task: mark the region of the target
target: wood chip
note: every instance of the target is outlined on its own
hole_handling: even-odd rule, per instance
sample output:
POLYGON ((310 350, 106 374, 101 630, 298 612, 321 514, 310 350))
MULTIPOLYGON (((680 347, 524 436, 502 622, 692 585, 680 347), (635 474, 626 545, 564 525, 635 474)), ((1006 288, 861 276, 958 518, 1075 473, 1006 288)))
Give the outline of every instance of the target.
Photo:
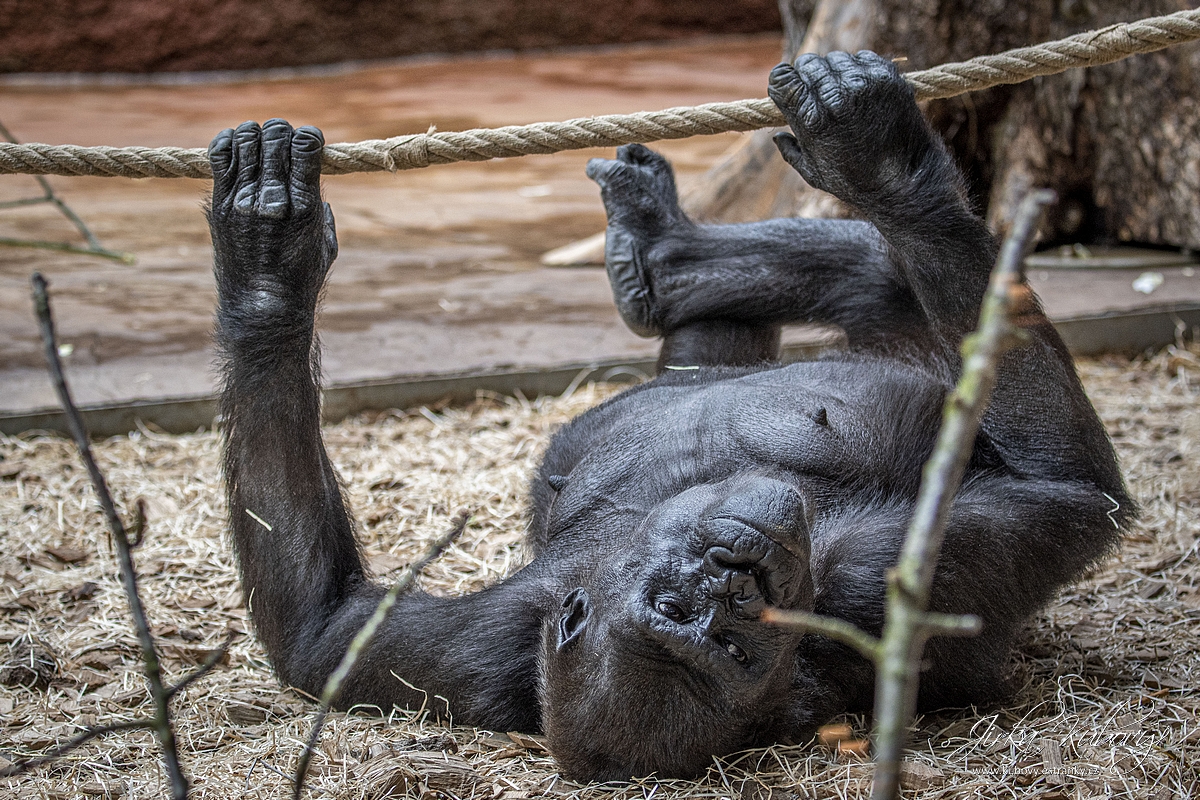
POLYGON ((88 581, 65 591, 60 595, 60 599, 64 602, 73 603, 89 599, 95 595, 99 590, 99 586, 94 582, 88 581))
POLYGON ((177 602, 177 607, 186 610, 199 610, 211 608, 217 606, 217 602, 214 597, 203 595, 192 595, 182 599, 177 602))
POLYGON ((851 739, 838 742, 836 747, 838 755, 862 760, 869 757, 870 743, 868 739, 851 739))
POLYGON ((1166 589, 1168 584, 1163 581, 1151 579, 1142 581, 1135 594, 1144 599, 1151 599, 1155 597, 1166 589))
POLYGON ((510 731, 507 735, 515 744, 529 751, 549 755, 549 750, 544 737, 536 736, 510 731))
MULTIPOLYGON (((193 647, 184 645, 168 645, 158 648, 165 657, 180 660, 187 664, 194 665, 200 665, 206 662, 214 653, 218 652, 218 648, 193 647)), ((228 651, 225 651, 217 663, 224 666, 229 664, 230 659, 228 651)))
POLYGON ((44 552, 59 561, 65 564, 75 564, 84 562, 89 558, 90 554, 87 550, 68 546, 46 547, 44 552))
POLYGON ((822 726, 818 729, 817 737, 820 743, 825 746, 831 748, 835 748, 840 742, 854 738, 851 726, 845 723, 835 723, 822 726))
POLYGON ((1045 783, 1050 786, 1062 785, 1066 782, 1065 771, 1061 751, 1061 744, 1055 739, 1043 739, 1038 742, 1041 755, 1043 772, 1045 783))
POLYGON ((925 790, 939 788, 945 785, 946 779, 944 772, 936 767, 921 762, 911 761, 903 761, 900 766, 900 784, 902 788, 912 790, 925 790))
POLYGON ((1168 676, 1160 676, 1147 670, 1143 675, 1143 684, 1148 687, 1162 689, 1188 689, 1190 685, 1176 678, 1168 676))
POLYGON ((1152 649, 1137 649, 1125 652, 1126 659, 1146 662, 1153 662, 1166 659, 1172 654, 1165 648, 1156 648, 1152 649))

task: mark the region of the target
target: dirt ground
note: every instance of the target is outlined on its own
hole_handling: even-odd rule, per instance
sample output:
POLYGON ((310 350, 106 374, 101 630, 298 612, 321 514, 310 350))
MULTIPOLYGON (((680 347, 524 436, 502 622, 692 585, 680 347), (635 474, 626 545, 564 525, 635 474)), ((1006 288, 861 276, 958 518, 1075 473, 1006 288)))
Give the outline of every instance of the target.
MULTIPOLYGON (((905 797, 1188 799, 1200 795, 1200 471, 1199 351, 1170 349, 1151 358, 1083 360, 1080 371, 1116 446, 1143 516, 1118 553, 1032 621, 1012 664, 1017 693, 1004 705, 947 712, 918 720, 905 797)), ((281 798, 308 726, 312 703, 278 685, 249 627, 226 543, 215 434, 166 436, 144 431, 98 443, 95 452, 124 510, 142 496, 149 504, 150 528, 137 556, 147 608, 171 679, 182 675, 231 633, 235 637, 227 664, 188 689, 173 703, 180 750, 197 798, 281 798)), ((0 760, 31 756, 93 724, 131 719, 149 709, 126 611, 97 504, 72 447, 60 438, 0 438, 0 655, 7 646, 9 667, 42 661, 42 687, 0 686, 0 760)), ((508 575, 522 563, 522 488, 555 427, 615 390, 589 384, 567 398, 482 397, 470 408, 422 409, 353 419, 326 429, 331 456, 346 480, 371 565, 385 580, 417 556, 461 508, 474 514, 462 539, 421 578, 424 589, 451 594, 472 591, 508 575)), ((537 740, 433 724, 421 713, 394 711, 386 721, 369 713, 333 714, 322 737, 307 796, 341 798, 428 796, 522 799, 536 797, 670 798, 701 797, 747 800, 866 797, 870 766, 815 743, 753 751, 716 763, 698 782, 648 780, 621 787, 580 787, 563 780, 537 740)), ((155 746, 144 732, 111 735, 30 776, 0 781, 0 798, 161 797, 165 791, 155 746)), ((9 669, 8 683, 31 682, 32 673, 9 669)), ((846 720, 861 735, 865 720, 846 720)))
MULTIPOLYGON (((537 262, 544 251, 603 230, 604 214, 597 187, 583 175, 586 160, 612 150, 587 151, 388 174, 359 174, 325 180, 325 192, 335 211, 341 245, 321 323, 327 376, 333 382, 507 365, 533 366, 650 355, 655 345, 630 334, 618 320, 602 269, 546 269, 537 262)), ((666 46, 635 46, 587 53, 436 59, 357 70, 347 74, 214 84, 152 85, 0 85, 0 120, 25 142, 202 147, 223 127, 277 116, 321 127, 331 143, 418 132, 496 126, 763 96, 767 72, 780 56, 777 35, 666 46)), ((52 179, 53 185, 109 248, 137 256, 135 267, 95 258, 0 247, 0 408, 14 410, 53 405, 28 298, 28 274, 41 269, 51 281, 65 342, 74 348, 67 365, 81 403, 211 394, 208 343, 213 302, 210 242, 201 207, 208 186, 195 180, 52 179)), ((0 236, 78 241, 73 229, 49 207, 0 210, 0 236)), ((684 180, 706 169, 738 138, 732 134, 662 144, 684 180)), ((0 202, 38 193, 29 176, 2 176, 0 202)))

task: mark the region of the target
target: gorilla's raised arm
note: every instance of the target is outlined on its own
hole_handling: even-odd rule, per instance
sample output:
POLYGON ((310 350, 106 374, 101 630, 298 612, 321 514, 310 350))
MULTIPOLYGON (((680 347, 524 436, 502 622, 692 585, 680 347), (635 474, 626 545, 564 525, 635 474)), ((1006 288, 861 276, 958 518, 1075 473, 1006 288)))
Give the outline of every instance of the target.
MULTIPOLYGON (((308 126, 294 130, 283 120, 270 120, 261 129, 252 121, 217 135, 210 148, 215 183, 209 215, 219 301, 215 331, 225 377, 221 401, 225 440, 225 473, 232 533, 253 622, 281 679, 316 696, 384 592, 366 576, 337 477, 324 448, 320 432, 319 361, 314 326, 318 298, 337 250, 332 212, 320 199, 321 132, 308 126)), ((445 714, 445 703, 458 721, 504 730, 537 728, 534 657, 545 603, 553 601, 530 570, 484 592, 453 600, 412 592, 403 597, 347 681, 337 703, 343 707, 357 703, 431 708, 445 714)))

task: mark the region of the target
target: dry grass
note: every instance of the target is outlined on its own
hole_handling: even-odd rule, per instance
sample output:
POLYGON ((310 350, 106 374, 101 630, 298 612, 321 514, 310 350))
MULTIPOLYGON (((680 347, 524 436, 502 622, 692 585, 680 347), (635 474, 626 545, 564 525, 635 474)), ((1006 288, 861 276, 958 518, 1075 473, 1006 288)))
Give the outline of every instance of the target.
MULTIPOLYGON (((1145 517, 1117 558, 1063 597, 1034 622, 1014 665, 1021 689, 1004 707, 969 710, 921 720, 907 783, 909 796, 1187 797, 1197 793, 1200 741, 1200 506, 1200 402, 1189 381, 1200 380, 1200 358, 1172 349, 1151 359, 1086 361, 1080 370, 1117 446, 1145 517)), ((55 437, 0 438, 0 651, 21 652, 25 633, 58 661, 46 689, 0 686, 0 762, 37 752, 86 726, 147 713, 148 702, 99 507, 70 444, 55 437)), ((476 514, 463 537, 421 580, 427 590, 450 593, 470 591, 503 577, 522 562, 523 485, 552 429, 612 391, 591 385, 565 399, 482 399, 471 407, 352 420, 327 429, 328 445, 347 482, 374 569, 385 576, 416 556, 462 507, 476 514)), ((309 781, 311 797, 368 798, 436 790, 455 796, 520 798, 545 796, 790 798, 866 796, 870 767, 817 744, 755 751, 717 765, 702 782, 645 782, 616 789, 579 787, 563 781, 537 743, 464 728, 443 729, 411 713, 394 712, 388 721, 367 715, 332 715, 309 781)), ((218 443, 211 433, 168 437, 147 431, 99 443, 95 451, 118 499, 128 509, 139 494, 149 502, 151 527, 137 555, 149 616, 164 647, 168 676, 179 676, 228 634, 248 632, 231 556, 222 536, 224 511, 217 476, 218 443)), ((312 704, 277 685, 254 638, 241 634, 226 665, 185 692, 174 705, 181 750, 197 798, 284 798, 312 704)), ((0 781, 0 798, 163 797, 163 777, 149 733, 115 734, 29 776, 0 781)), ((847 720, 861 734, 864 720, 847 720)))

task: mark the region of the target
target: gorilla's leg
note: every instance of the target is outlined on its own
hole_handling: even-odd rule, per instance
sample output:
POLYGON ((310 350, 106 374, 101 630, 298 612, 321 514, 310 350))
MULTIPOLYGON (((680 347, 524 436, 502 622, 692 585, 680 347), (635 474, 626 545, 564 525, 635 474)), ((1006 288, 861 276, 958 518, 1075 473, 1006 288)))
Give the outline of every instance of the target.
MULTIPOLYGON (((974 640, 940 639, 930 645, 936 666, 924 676, 929 700, 960 703, 982 695, 994 677, 1016 625, 1114 546, 1137 510, 1124 486, 1112 447, 1078 380, 1069 354, 1028 288, 1021 285, 1019 323, 1028 335, 1026 345, 1010 349, 1000 360, 995 390, 981 425, 974 458, 954 505, 939 559, 932 600, 934 610, 978 614, 984 621, 984 635, 974 640)), ((965 200, 957 170, 938 136, 927 126, 909 87, 892 63, 866 52, 803 57, 773 70, 768 91, 795 132, 776 136, 782 154, 809 183, 857 206, 889 243, 898 272, 930 329, 929 348, 919 355, 931 372, 948 386, 961 372, 960 346, 965 335, 974 328, 996 254, 996 242, 965 200)), ((814 528, 814 575, 818 584, 818 610, 850 616, 854 622, 876 630, 881 623, 886 569, 894 564, 914 498, 899 494, 874 508, 874 520, 862 509, 826 518, 814 528), (821 597, 829 586, 843 595, 821 597)), ((895 436, 919 439, 920 433, 897 431, 895 436)))
MULTIPOLYGON (((314 323, 319 294, 337 249, 332 214, 320 198, 321 133, 313 128, 292 129, 284 120, 271 120, 261 129, 253 122, 219 134, 209 148, 215 183, 209 217, 214 247, 218 303, 216 337, 223 363, 224 464, 231 527, 247 601, 258 632, 281 679, 316 696, 384 592, 367 579, 336 474, 325 452, 319 428, 319 372, 314 323)), ((541 615, 558 602, 528 569, 507 581, 477 594, 449 600, 413 591, 401 598, 343 686, 338 704, 429 706, 443 713, 442 697, 457 720, 498 729, 537 729, 536 656, 541 615)))
POLYGON ((831 220, 779 219, 756 223, 724 225, 696 225, 679 208, 671 167, 663 157, 638 144, 619 148, 616 160, 592 159, 587 172, 600 185, 608 216, 606 263, 618 310, 631 329, 643 336, 662 335, 664 341, 660 364, 751 364, 777 358, 779 325, 793 322, 817 322, 842 326, 853 349, 881 352, 927 347, 928 327, 877 231, 868 223, 831 220))
MULTIPOLYGON (((998 248, 984 221, 968 205, 957 168, 938 135, 927 124, 906 82, 893 63, 865 50, 856 55, 802 56, 793 65, 781 64, 772 71, 768 91, 795 132, 775 136, 783 157, 812 185, 858 207, 885 239, 904 284, 932 334, 922 359, 951 383, 961 370, 960 346, 965 335, 974 329, 998 248)), ((1027 285, 1020 286, 1019 323, 1029 335, 1029 344, 1009 350, 1000 361, 996 388, 982 423, 982 432, 1005 465, 1020 476, 1093 481, 1112 497, 1127 498, 1108 438, 1077 377, 1071 357, 1027 285)))

